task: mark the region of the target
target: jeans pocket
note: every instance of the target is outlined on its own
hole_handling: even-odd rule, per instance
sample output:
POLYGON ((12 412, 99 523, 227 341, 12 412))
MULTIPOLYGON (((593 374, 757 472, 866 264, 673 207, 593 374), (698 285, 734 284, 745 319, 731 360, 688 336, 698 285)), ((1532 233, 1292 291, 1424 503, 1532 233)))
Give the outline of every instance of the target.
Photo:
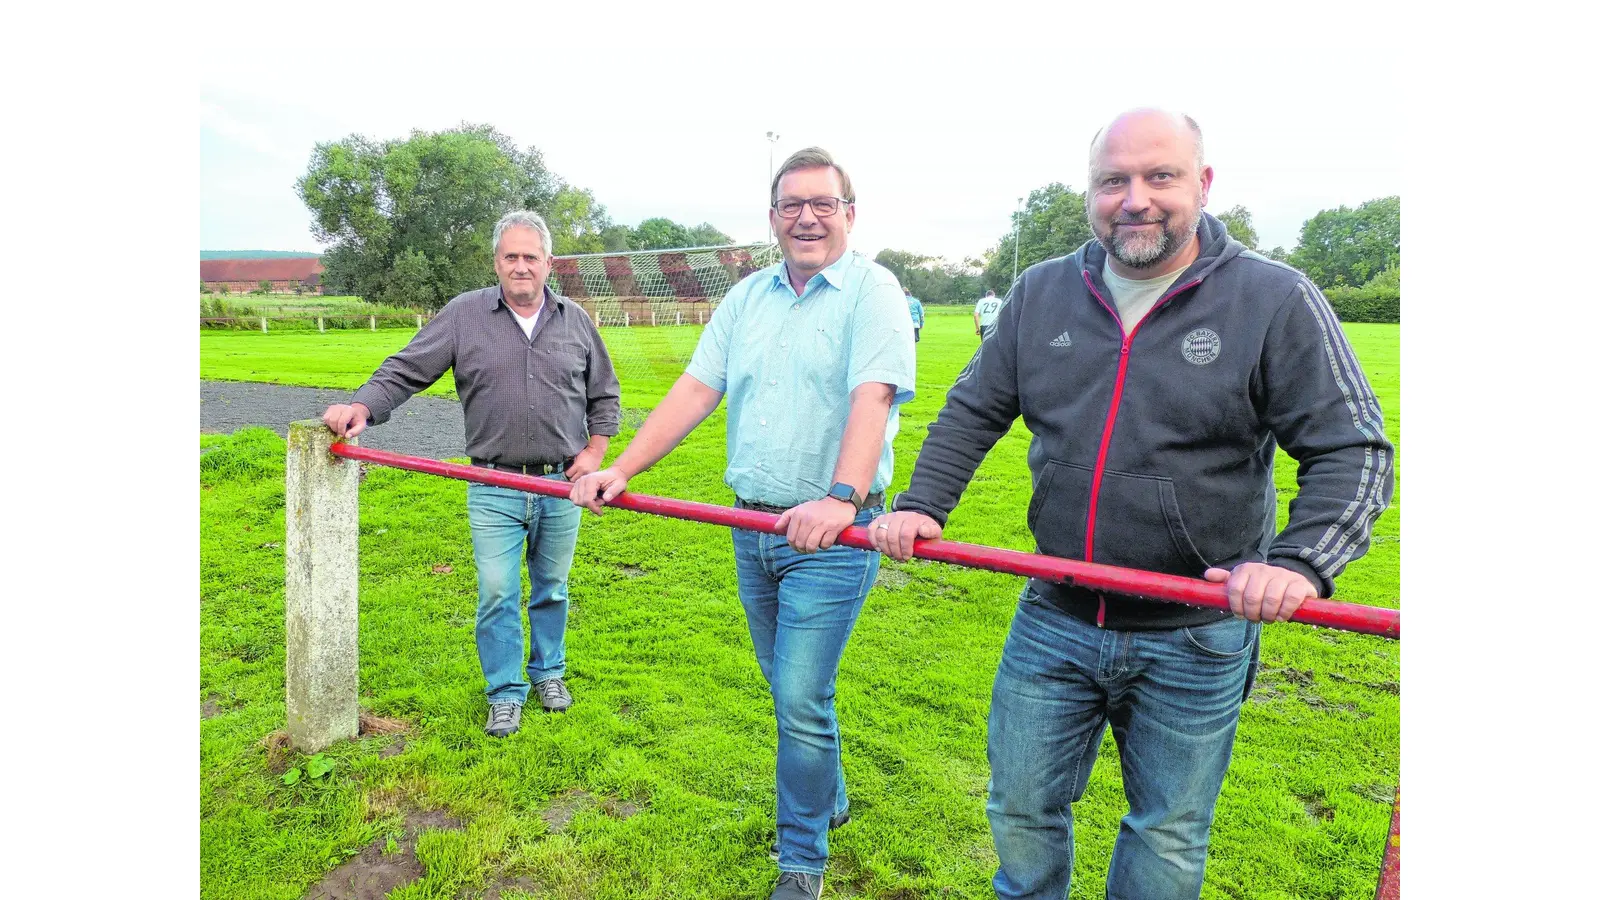
POLYGON ((1255 636, 1258 631, 1259 625, 1231 616, 1207 625, 1188 626, 1182 629, 1186 643, 1206 656, 1223 660, 1232 660, 1241 658, 1250 652, 1255 643, 1255 636))

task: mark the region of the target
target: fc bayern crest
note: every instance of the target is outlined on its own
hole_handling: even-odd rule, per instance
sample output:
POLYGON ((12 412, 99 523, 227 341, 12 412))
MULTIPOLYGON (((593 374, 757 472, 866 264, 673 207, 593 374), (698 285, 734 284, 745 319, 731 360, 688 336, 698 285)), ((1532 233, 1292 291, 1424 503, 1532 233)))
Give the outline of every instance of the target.
POLYGON ((1214 361, 1220 355, 1220 339, 1217 333, 1209 329, 1199 328, 1188 333, 1183 339, 1181 349, 1184 359, 1194 365, 1205 365, 1214 361))

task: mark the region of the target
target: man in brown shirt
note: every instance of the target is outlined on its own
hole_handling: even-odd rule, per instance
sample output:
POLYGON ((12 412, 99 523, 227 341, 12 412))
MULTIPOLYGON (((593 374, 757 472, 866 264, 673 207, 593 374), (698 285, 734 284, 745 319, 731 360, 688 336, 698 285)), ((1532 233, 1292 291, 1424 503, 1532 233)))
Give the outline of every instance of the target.
MULTIPOLYGON (((493 232, 498 285, 455 296, 403 349, 386 359, 348 405, 329 406, 323 421, 337 435, 353 438, 371 424, 383 424, 397 407, 451 370, 463 407, 466 449, 474 465, 572 481, 599 468, 620 419, 619 385, 608 354, 593 323, 579 306, 548 289, 550 232, 540 215, 518 210, 501 218, 493 232)), ((562 497, 549 497, 469 482, 467 505, 479 586, 476 641, 490 707, 486 733, 500 738, 516 732, 531 686, 546 711, 563 711, 573 702, 564 681, 567 578, 574 553, 581 510, 562 497), (525 556, 532 586, 527 606, 532 648, 523 667, 520 565, 525 556)))

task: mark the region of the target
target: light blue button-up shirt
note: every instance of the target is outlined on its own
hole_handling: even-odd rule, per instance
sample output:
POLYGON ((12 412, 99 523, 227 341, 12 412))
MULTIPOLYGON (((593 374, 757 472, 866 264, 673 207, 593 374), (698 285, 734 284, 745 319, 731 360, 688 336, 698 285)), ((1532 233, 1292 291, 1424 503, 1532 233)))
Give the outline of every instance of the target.
POLYGON ((885 490, 893 476, 893 439, 898 429, 898 407, 914 397, 915 354, 910 317, 901 288, 892 272, 853 251, 811 278, 797 296, 782 262, 751 274, 728 291, 701 336, 686 373, 727 396, 727 467, 724 479, 740 499, 786 507, 821 498, 830 490, 850 405, 850 392, 862 383, 877 382, 895 386, 879 463, 867 494, 885 490))

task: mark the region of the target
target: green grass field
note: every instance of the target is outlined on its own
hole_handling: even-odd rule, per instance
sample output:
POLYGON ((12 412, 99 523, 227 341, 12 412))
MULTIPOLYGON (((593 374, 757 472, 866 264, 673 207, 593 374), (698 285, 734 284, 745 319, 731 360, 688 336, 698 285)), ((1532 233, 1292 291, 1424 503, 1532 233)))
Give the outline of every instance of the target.
MULTIPOLYGON (((734 588, 728 530, 619 511, 586 519, 571 577, 568 678, 577 702, 563 717, 529 712, 518 735, 500 742, 481 734, 485 708, 473 641, 475 582, 462 483, 372 466, 361 487, 361 693, 363 709, 400 727, 328 750, 332 772, 287 786, 282 773, 308 763, 272 740, 284 720, 283 441, 263 428, 201 438, 201 881, 203 898, 299 898, 328 874, 399 872, 395 900, 495 896, 510 898, 765 897, 772 881, 774 722, 734 588)), ((826 897, 986 898, 996 862, 985 817, 985 718, 994 671, 1022 579, 936 563, 886 561, 843 660, 837 698, 854 821, 834 834, 826 897)), ((1290 624, 1264 629, 1263 669, 1246 709, 1217 813, 1204 898, 1371 898, 1398 772, 1399 646, 1389 641, 1290 624)), ((409 335, 393 332, 329 334, 201 334, 202 377, 353 388, 409 335)), ((1018 426, 988 456, 947 529, 947 538, 1028 550, 1026 432, 1018 426)), ((925 430, 974 347, 969 310, 932 309, 919 350, 919 397, 902 411, 894 490, 903 489, 925 430)), ((624 378, 625 431, 611 444, 614 456, 680 369, 662 356, 692 344, 697 328, 606 331, 624 378)), ((1123 804, 1115 748, 1108 735, 1078 816, 1078 862, 1072 897, 1098 897, 1123 804)), ((630 485, 639 492, 727 504, 721 409, 672 455, 630 485)), ((1340 599, 1393 607, 1399 596, 1399 493, 1366 555, 1340 579, 1340 599)), ((1384 406, 1389 435, 1398 444, 1398 325, 1346 327, 1384 406)), ((1280 519, 1293 489, 1293 464, 1279 456, 1280 519)))

